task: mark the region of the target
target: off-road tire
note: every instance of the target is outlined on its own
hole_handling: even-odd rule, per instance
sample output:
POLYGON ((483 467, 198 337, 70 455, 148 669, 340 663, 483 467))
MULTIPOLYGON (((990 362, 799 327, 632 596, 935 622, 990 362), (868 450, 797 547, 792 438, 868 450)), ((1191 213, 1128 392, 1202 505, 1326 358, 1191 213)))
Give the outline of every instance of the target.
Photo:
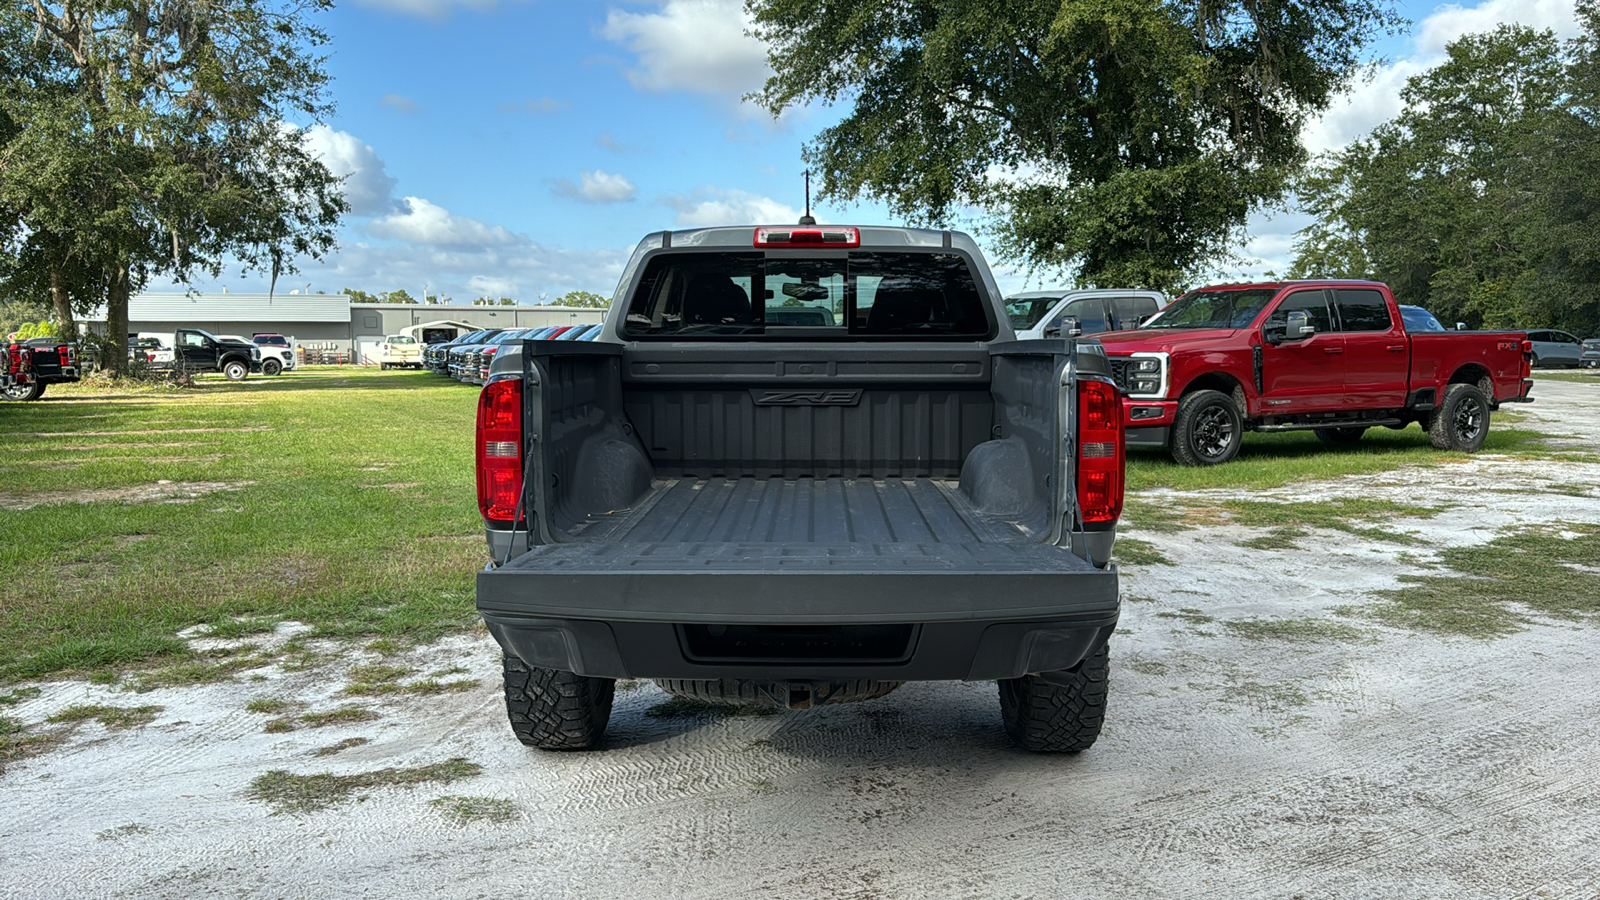
POLYGON ((269 359, 262 362, 261 369, 261 374, 269 377, 278 375, 283 371, 282 363, 275 359, 269 359))
MULTIPOLYGON (((773 698, 784 693, 780 688, 783 682, 766 682, 749 679, 695 680, 685 679, 655 679, 657 686, 673 695, 710 704, 738 707, 771 707, 777 705, 773 698)), ((898 688, 903 682, 859 679, 833 681, 821 692, 816 693, 815 705, 862 701, 882 697, 898 688)))
POLYGON ((234 360, 224 364, 222 368, 222 372, 228 381, 242 381, 249 375, 249 367, 244 363, 234 360))
POLYGON ((1242 441, 1243 419, 1231 396, 1212 390, 1200 390, 1184 396, 1179 403, 1170 439, 1170 451, 1173 459, 1181 465, 1204 466, 1224 463, 1236 457, 1242 441))
POLYGON ((1016 744, 1029 751, 1075 753, 1092 747, 1102 730, 1108 696, 1109 646, 1103 643, 1073 669, 1060 674, 1067 675, 1071 683, 1067 685, 1054 683, 1034 675, 998 681, 1002 718, 1007 732, 1016 744))
POLYGON ((5 399, 19 401, 31 401, 39 399, 43 395, 46 386, 39 381, 27 386, 15 385, 5 388, 0 394, 5 399))
POLYGON ((582 750, 594 748, 604 735, 612 708, 615 679, 582 676, 564 671, 528 665, 515 655, 503 654, 504 690, 509 721, 516 737, 523 745, 548 750, 582 750))
POLYGON ((1357 444, 1367 430, 1367 426, 1349 426, 1345 427, 1319 428, 1313 430, 1318 440, 1328 445, 1343 446, 1357 444))
POLYGON ((1455 383, 1447 386, 1443 402, 1433 412, 1427 423, 1427 429, 1430 440, 1435 449, 1474 452, 1482 446, 1489 430, 1490 420, 1490 406, 1483 392, 1476 384, 1455 383))

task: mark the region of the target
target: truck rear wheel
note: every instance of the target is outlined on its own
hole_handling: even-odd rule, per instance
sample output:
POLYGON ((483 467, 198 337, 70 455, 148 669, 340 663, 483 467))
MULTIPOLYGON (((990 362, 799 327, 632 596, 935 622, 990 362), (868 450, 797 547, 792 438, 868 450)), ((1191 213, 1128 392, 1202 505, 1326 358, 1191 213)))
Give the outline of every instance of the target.
POLYGON ((1428 435, 1433 446, 1439 449, 1472 452, 1478 450, 1483 444, 1489 430, 1490 408, 1483 391, 1474 384, 1456 383, 1447 386, 1443 402, 1433 413, 1427 424, 1428 435))
POLYGON ((45 386, 42 382, 36 382, 30 385, 12 385, 3 389, 3 395, 7 400, 30 401, 39 399, 44 394, 45 386))
POLYGON ((582 750, 596 747, 606 730, 613 702, 615 679, 582 676, 569 672, 528 665, 513 654, 503 656, 504 688, 508 716, 513 732, 523 745, 548 750, 582 750))
POLYGON ((1318 440, 1326 444, 1335 445, 1349 445, 1358 443, 1368 427, 1363 426, 1351 426, 1347 427, 1319 428, 1313 430, 1318 440))
POLYGON ((1021 748, 1035 752, 1078 752, 1092 747, 1101 732, 1107 703, 1109 666, 1109 644, 1102 644, 1073 669, 1051 674, 1050 680, 1035 674, 998 681, 1002 717, 1007 733, 1021 748))
POLYGON ((1183 397, 1178 406, 1171 435, 1171 455, 1178 464, 1193 466, 1215 465, 1229 461, 1237 454, 1242 440, 1243 424, 1241 416, 1231 397, 1215 390, 1199 390, 1183 397))
POLYGON ((231 381, 240 381, 246 378, 249 370, 247 365, 238 361, 230 361, 224 365, 222 371, 226 378, 231 381))

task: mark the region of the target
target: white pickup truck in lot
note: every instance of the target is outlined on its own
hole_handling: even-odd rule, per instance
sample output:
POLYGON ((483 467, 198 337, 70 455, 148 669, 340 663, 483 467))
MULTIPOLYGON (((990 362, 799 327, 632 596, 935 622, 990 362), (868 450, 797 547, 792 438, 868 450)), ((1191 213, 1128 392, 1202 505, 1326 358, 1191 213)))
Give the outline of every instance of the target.
POLYGON ((408 335, 389 335, 375 350, 381 371, 393 368, 422 368, 421 348, 416 339, 408 335))
POLYGON ((220 339, 254 345, 259 349, 260 373, 266 376, 275 376, 295 367, 295 357, 293 351, 286 346, 279 346, 259 343, 253 338, 248 338, 238 335, 217 335, 220 339))

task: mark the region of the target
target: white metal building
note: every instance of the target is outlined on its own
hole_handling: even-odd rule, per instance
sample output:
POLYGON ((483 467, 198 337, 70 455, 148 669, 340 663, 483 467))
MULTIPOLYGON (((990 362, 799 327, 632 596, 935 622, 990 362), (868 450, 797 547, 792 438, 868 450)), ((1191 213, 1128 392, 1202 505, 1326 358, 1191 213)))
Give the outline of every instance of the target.
MULTIPOLYGON (((130 332, 171 332, 181 328, 197 328, 214 333, 240 334, 275 333, 293 337, 301 348, 348 353, 360 360, 362 351, 407 328, 442 323, 471 328, 523 328, 600 322, 606 310, 539 305, 523 306, 499 306, 392 304, 352 304, 345 294, 142 293, 130 298, 129 325, 130 332)), ((84 321, 103 328, 104 308, 84 321)))

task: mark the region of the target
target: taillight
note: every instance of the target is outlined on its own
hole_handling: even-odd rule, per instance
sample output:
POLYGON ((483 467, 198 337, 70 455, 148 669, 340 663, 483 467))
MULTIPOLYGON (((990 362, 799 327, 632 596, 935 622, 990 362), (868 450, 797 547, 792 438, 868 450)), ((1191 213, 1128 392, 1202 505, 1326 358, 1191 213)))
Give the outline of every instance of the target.
POLYGON ((514 524, 518 520, 522 483, 521 441, 522 399, 522 381, 512 378, 489 383, 481 392, 477 420, 476 436, 477 482, 480 511, 486 520, 514 524))
POLYGON ((73 364, 74 356, 73 350, 68 346, 58 346, 59 363, 63 367, 68 367, 73 364))
POLYGON ((1113 383, 1081 378, 1078 382, 1078 441, 1077 496, 1082 521, 1085 526, 1114 524, 1121 515, 1125 478, 1125 450, 1121 398, 1113 383))
POLYGON ((802 228, 776 227, 756 228, 753 244, 757 248, 830 246, 852 248, 861 246, 859 230, 853 227, 834 227, 824 226, 802 228))

